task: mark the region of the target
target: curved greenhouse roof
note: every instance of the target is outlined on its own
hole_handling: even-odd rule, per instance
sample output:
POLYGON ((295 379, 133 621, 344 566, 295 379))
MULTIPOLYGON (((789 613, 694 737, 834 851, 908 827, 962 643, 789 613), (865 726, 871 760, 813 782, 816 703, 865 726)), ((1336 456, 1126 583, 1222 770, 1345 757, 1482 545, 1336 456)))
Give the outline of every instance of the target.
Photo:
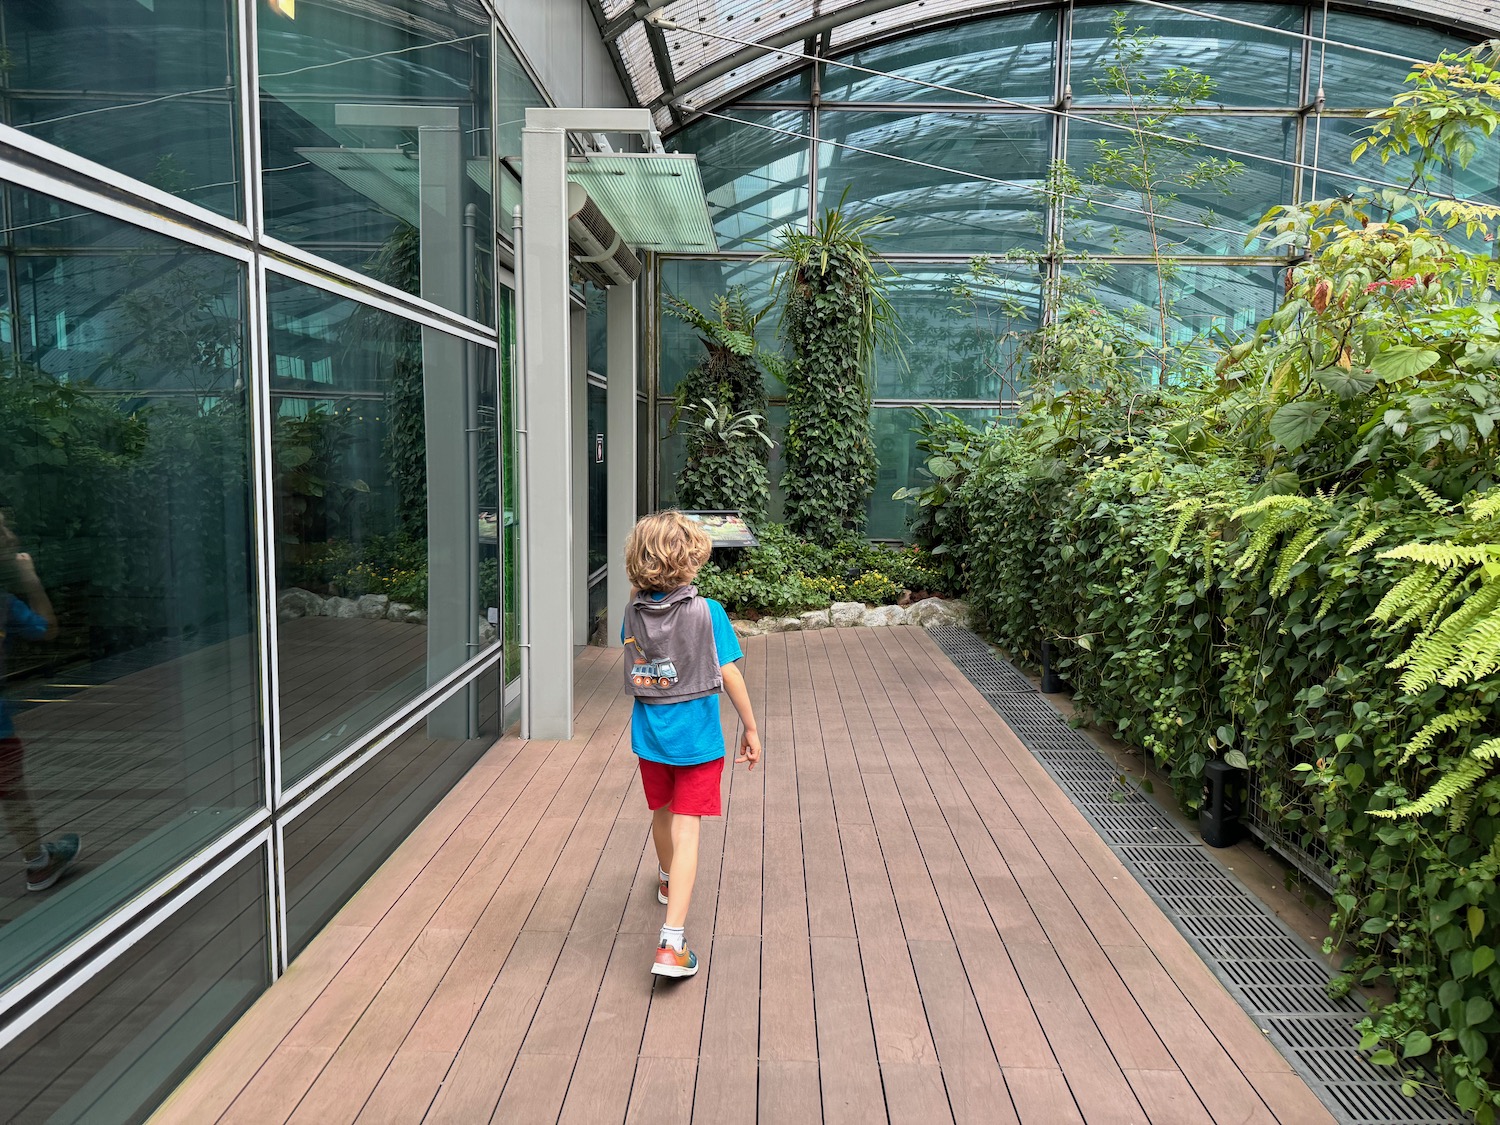
MULTIPOLYGON (((826 57, 843 54, 873 42, 980 15, 1059 6, 1008 0, 987 3, 977 0, 590 0, 605 40, 616 55, 638 103, 653 109, 663 130, 682 123, 694 108, 720 104, 805 64, 800 52, 826 57)), ((1428 0, 1410 3, 1344 3, 1339 10, 1399 16, 1479 38, 1500 32, 1500 0, 1428 0)), ((1189 16, 1254 23, 1261 4, 1173 4, 1152 2, 1151 6, 1189 16)), ((1319 35, 1315 25, 1293 32, 1319 35)))

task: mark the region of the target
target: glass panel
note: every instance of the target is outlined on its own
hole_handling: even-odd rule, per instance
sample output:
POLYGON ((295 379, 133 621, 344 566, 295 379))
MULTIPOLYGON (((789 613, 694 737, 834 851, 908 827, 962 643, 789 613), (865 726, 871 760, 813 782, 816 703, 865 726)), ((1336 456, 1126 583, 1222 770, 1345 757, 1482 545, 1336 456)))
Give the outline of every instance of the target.
POLYGON ((1034 192, 1045 176, 1051 148, 1052 120, 1038 115, 945 113, 897 114, 883 112, 825 111, 820 116, 820 138, 868 150, 860 151, 819 143, 819 210, 836 207, 847 189, 846 215, 858 218, 887 215, 895 220, 876 231, 876 249, 908 253, 1001 251, 1018 246, 1041 246, 1043 210, 1034 192), (938 167, 929 168, 887 159, 881 153, 938 167), (973 176, 1003 179, 1001 185, 973 176))
POLYGON ((401 704, 461 666, 487 631, 476 586, 483 496, 493 490, 492 479, 480 481, 469 433, 493 425, 493 394, 477 388, 493 379, 493 355, 485 349, 303 284, 273 277, 270 283, 271 351, 278 542, 279 640, 283 769, 295 781, 401 704))
POLYGON ((792 75, 758 88, 742 96, 737 100, 748 102, 788 102, 805 104, 811 100, 811 67, 807 66, 792 75))
POLYGON ((607 291, 590 284, 585 289, 587 336, 587 368, 593 374, 608 376, 607 323, 607 291))
POLYGON ((0 825, 0 984, 8 983, 263 803, 249 478, 250 429, 245 389, 245 269, 239 263, 24 190, 7 188, 0 271, 13 279, 3 321, 11 330, 0 363, 0 629, 7 637, 0 669, 0 825), (46 878, 40 843, 57 864, 74 833, 82 837, 82 860, 45 893, 26 893, 25 858, 39 861, 28 880, 46 878))
POLYGON ((1053 102, 1057 45, 1057 13, 1042 11, 960 24, 850 53, 842 60, 887 74, 883 76, 869 75, 834 64, 825 65, 822 86, 823 101, 851 101, 953 103, 978 99, 903 82, 894 74, 991 97, 1041 102, 1053 102))
POLYGON ((1296 178, 1297 118, 1191 116, 1178 118, 1155 130, 1187 142, 1182 148, 1169 141, 1147 139, 1152 183, 1159 193, 1149 200, 1135 178, 1143 171, 1134 134, 1102 123, 1075 119, 1069 126, 1068 161, 1085 183, 1092 208, 1070 197, 1065 229, 1068 251, 1130 255, 1181 254, 1246 254, 1245 237, 1273 205, 1291 202, 1296 178), (1196 187, 1177 186, 1204 160, 1239 163, 1241 170, 1196 187), (1124 160, 1130 170, 1113 182, 1088 183, 1103 161, 1124 160), (1279 164, 1201 146, 1195 142, 1232 148, 1241 153, 1261 153, 1289 163, 1279 164), (1148 214, 1156 217, 1154 233, 1148 214))
MULTIPOLYGON (((473 736, 464 740, 446 736, 437 715, 418 725, 339 785, 312 809, 293 820, 284 831, 289 954, 295 957, 466 772, 492 746, 500 733, 500 676, 492 669, 461 691, 452 705, 474 714, 473 736)), ((494 873, 480 865, 471 870, 472 877, 494 881, 494 873)))
POLYGON ((588 565, 590 573, 606 564, 608 555, 607 534, 607 485, 606 444, 607 390, 591 384, 587 389, 588 445, 585 453, 587 461, 588 517, 587 539, 588 565))
POLYGON ((228 217, 242 218, 236 15, 234 0, 156 0, 128 4, 113 0, 48 0, 44 3, 6 3, 0 34, 3 123, 228 217))
POLYGON ((506 651, 505 678, 507 683, 518 677, 520 670, 520 633, 519 574, 521 543, 516 491, 517 487, 516 458, 518 417, 516 407, 516 373, 514 367, 514 302, 511 290, 502 287, 499 294, 499 328, 501 377, 500 400, 504 414, 501 448, 504 504, 499 518, 504 537, 503 550, 504 571, 501 613, 506 651))
POLYGON ((685 464, 685 439, 680 433, 672 434, 671 427, 672 407, 668 405, 659 408, 659 500, 661 508, 675 507, 677 503, 677 478, 685 464))
MULTIPOLYGON (((907 407, 877 407, 871 415, 878 462, 876 485, 870 500, 866 535, 873 539, 906 539, 909 532, 907 523, 912 507, 912 502, 893 500, 893 494, 901 488, 919 486, 923 483, 921 470, 925 462, 925 454, 916 449, 916 413, 907 407)), ((1001 415, 999 410, 957 409, 951 411, 975 427, 1001 415)))
POLYGON ((924 400, 957 399, 1015 400, 1024 384, 1016 335, 1035 329, 1039 325, 1040 275, 1037 269, 1021 266, 987 266, 977 277, 964 267, 922 267, 903 264, 900 275, 891 282, 890 301, 901 318, 903 358, 883 352, 876 357, 876 398, 924 400))
MULTIPOLYGON (((661 396, 672 396, 683 378, 702 358, 704 350, 695 329, 667 310, 665 298, 673 295, 710 315, 713 300, 739 286, 753 309, 761 308, 769 302, 777 265, 768 261, 683 259, 662 261, 661 266, 663 309, 661 317, 659 387, 661 396)), ((761 347, 770 351, 780 350, 777 339, 778 316, 774 311, 761 319, 755 336, 761 347)), ((774 394, 780 386, 767 375, 767 390, 774 394)))
POLYGON ((498 41, 496 57, 498 73, 498 100, 496 118, 496 142, 501 158, 519 159, 521 152, 521 141, 526 108, 543 107, 548 103, 502 34, 498 41))
POLYGON ((265 208, 267 233, 474 319, 492 323, 493 307, 490 117, 490 24, 476 5, 433 5, 421 0, 394 0, 376 5, 303 4, 294 18, 258 0, 265 208))
POLYGON ((734 123, 706 117, 676 133, 666 144, 671 152, 696 153, 708 203, 721 250, 753 249, 755 240, 766 238, 785 224, 803 225, 807 216, 810 115, 803 111, 756 111, 731 108, 726 114, 734 123), (796 137, 771 130, 787 130, 796 137))
MULTIPOLYGON (((1387 107, 1394 95, 1401 91, 1413 64, 1406 61, 1327 45, 1320 73, 1327 109, 1357 108, 1376 109, 1387 107)), ((1435 60, 1444 51, 1464 50, 1477 40, 1413 24, 1342 12, 1328 13, 1326 39, 1423 60, 1435 60)), ((1312 82, 1315 87, 1320 77, 1315 67, 1312 82)), ((1314 27, 1322 25, 1322 17, 1314 17, 1314 27)))
POLYGON ((0 1059, 0 1100, 10 1122, 139 1122, 146 1118, 270 983, 266 936, 268 915, 264 851, 258 849, 119 957, 107 964, 84 986, 8 1045, 0 1059))
MULTIPOLYGON (((1181 265, 1170 269, 1163 283, 1170 303, 1168 330, 1173 345, 1180 346, 1225 334, 1233 337, 1250 329, 1276 309, 1282 293, 1278 267, 1181 265)), ((1093 295, 1105 305, 1139 326, 1142 339, 1160 341, 1158 269, 1148 264, 1113 266, 1094 280, 1093 295)))
MULTIPOLYGON (((1301 104, 1302 42, 1299 38, 1161 9, 1116 3, 1101 7, 1079 8, 1074 16, 1070 60, 1072 93, 1078 103, 1121 102, 1125 96, 1109 87, 1105 69, 1113 61, 1112 24, 1116 11, 1124 11, 1128 36, 1139 38, 1157 37, 1158 41, 1147 45, 1145 63, 1147 81, 1157 82, 1170 67, 1190 67, 1214 79, 1214 90, 1205 105, 1284 107, 1293 109, 1301 104)), ((1193 9, 1301 34, 1305 28, 1303 6, 1244 3, 1197 3, 1193 9)))

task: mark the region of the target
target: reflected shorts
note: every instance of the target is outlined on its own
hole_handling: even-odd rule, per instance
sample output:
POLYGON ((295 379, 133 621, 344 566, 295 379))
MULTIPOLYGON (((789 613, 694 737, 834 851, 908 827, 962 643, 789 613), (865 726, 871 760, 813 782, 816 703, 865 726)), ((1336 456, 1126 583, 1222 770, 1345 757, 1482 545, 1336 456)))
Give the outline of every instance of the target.
POLYGON ((674 766, 639 758, 641 777, 648 805, 653 812, 669 804, 674 814, 688 816, 721 816, 721 779, 724 766, 724 757, 688 766, 674 766))
POLYGON ((24 745, 18 737, 0 738, 0 799, 9 799, 17 795, 24 785, 24 745))

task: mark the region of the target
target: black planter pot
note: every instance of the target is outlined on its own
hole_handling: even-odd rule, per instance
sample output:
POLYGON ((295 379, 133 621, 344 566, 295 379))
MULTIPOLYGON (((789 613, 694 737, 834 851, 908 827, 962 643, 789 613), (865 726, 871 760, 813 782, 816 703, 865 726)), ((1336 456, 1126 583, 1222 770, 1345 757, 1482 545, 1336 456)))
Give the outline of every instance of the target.
POLYGON ((1040 691, 1047 694, 1070 692, 1072 687, 1057 674, 1052 665, 1053 657, 1053 651, 1050 642, 1044 640, 1041 645, 1041 678, 1040 691))
POLYGON ((1245 806, 1245 772, 1222 761, 1212 761, 1206 765, 1199 817, 1200 834, 1208 846, 1218 848, 1230 847, 1243 838, 1242 814, 1245 806))

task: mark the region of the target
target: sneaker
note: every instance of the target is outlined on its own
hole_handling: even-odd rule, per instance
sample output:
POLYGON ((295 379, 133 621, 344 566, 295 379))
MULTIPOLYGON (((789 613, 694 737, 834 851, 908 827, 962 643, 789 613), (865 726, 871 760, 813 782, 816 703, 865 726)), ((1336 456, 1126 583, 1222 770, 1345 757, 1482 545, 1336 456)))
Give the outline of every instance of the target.
POLYGON ((657 897, 660 904, 664 905, 668 905, 668 884, 667 880, 659 880, 657 897))
POLYGON ((676 978, 691 977, 698 971, 698 961, 695 954, 685 947, 681 952, 674 951, 667 943, 662 943, 658 948, 652 970, 654 975, 676 978))
POLYGON ((27 890, 33 892, 46 890, 54 885, 77 860, 81 851, 81 837, 75 833, 70 833, 43 844, 44 854, 43 862, 27 864, 27 890))

